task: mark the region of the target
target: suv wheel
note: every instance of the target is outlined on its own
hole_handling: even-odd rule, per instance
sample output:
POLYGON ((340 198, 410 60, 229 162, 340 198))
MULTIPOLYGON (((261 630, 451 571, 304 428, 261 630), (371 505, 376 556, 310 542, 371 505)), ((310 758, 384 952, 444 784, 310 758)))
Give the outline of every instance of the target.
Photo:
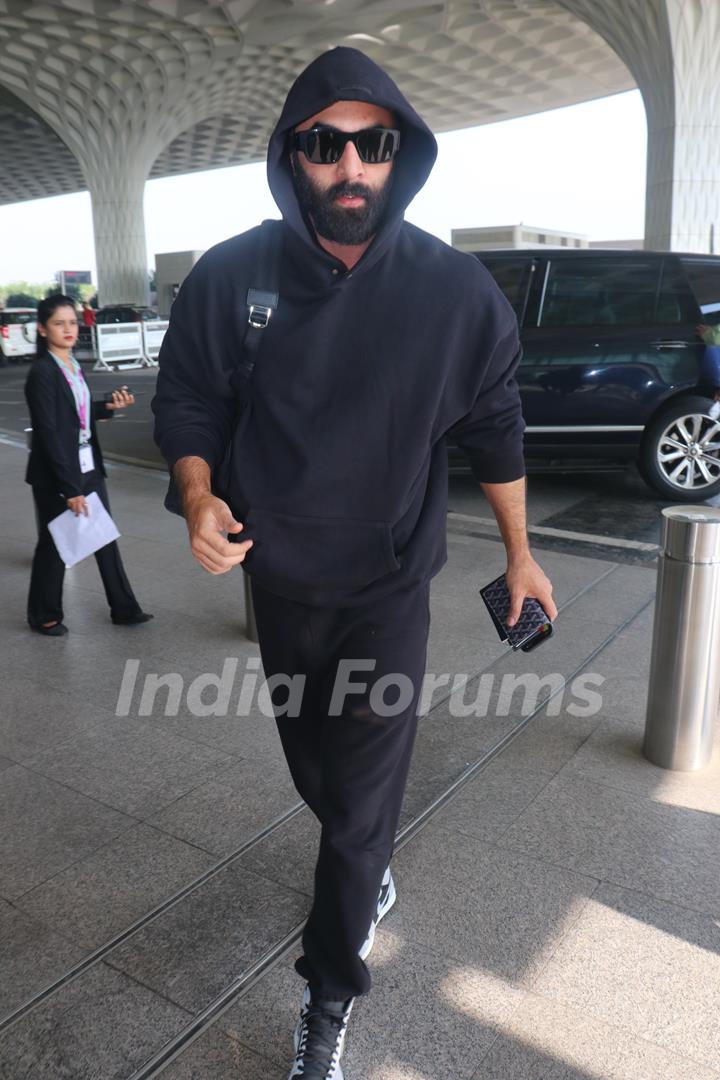
POLYGON ((665 498, 680 501, 696 502, 720 493, 720 417, 708 415, 713 403, 710 399, 697 395, 678 398, 659 412, 646 429, 640 451, 639 468, 646 482, 665 498))

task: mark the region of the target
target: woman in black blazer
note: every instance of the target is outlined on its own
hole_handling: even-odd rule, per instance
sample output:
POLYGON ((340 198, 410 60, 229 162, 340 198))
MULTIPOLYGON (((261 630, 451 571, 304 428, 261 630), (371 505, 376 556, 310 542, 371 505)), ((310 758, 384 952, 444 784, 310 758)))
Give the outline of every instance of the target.
MULTIPOLYGON (((109 402, 93 401, 79 365, 71 353, 78 336, 77 316, 72 298, 56 293, 38 304, 37 354, 24 386, 32 424, 32 447, 26 473, 26 482, 32 485, 39 536, 33 559, 27 613, 28 623, 33 630, 49 636, 62 636, 68 632, 63 622, 62 593, 65 568, 47 527, 49 522, 69 507, 76 515, 88 512, 86 496, 96 491, 109 513, 104 467, 95 422, 112 418, 114 410, 134 404, 134 398, 126 389, 113 391, 113 401, 109 402)), ((140 608, 125 574, 117 543, 112 542, 95 553, 114 624, 138 624, 153 617, 140 608)))

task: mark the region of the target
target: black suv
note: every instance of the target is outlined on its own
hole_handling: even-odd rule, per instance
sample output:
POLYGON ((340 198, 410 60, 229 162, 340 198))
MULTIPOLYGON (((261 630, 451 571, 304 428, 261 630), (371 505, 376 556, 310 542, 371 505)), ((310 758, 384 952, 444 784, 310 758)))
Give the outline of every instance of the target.
POLYGON ((121 304, 101 307, 96 313, 96 320, 98 324, 121 323, 152 321, 159 319, 159 315, 152 308, 121 304))
MULTIPOLYGON (((635 459, 645 480, 667 499, 696 501, 720 493, 720 419, 714 419, 713 386, 704 383, 700 370, 705 348, 696 326, 720 323, 720 257, 655 252, 541 249, 516 251, 482 251, 475 254, 491 272, 517 313, 524 354, 518 371, 526 425, 526 456, 529 460, 592 459, 601 462, 635 459)), ((461 453, 453 447, 451 462, 461 453)))

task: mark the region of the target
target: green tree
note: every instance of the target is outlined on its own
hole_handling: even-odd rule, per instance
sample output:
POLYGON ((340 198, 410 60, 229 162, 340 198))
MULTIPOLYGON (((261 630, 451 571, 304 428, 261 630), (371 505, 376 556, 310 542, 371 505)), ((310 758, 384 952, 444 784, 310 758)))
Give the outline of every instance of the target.
POLYGON ((5 299, 5 307, 36 307, 38 302, 38 298, 27 293, 21 292, 16 293, 10 293, 5 299))
POLYGON ((0 302, 5 306, 32 306, 54 288, 50 283, 33 283, 25 281, 15 281, 0 286, 0 302), (17 301, 17 297, 24 297, 22 304, 17 301), (9 302, 12 296, 13 302, 9 302))

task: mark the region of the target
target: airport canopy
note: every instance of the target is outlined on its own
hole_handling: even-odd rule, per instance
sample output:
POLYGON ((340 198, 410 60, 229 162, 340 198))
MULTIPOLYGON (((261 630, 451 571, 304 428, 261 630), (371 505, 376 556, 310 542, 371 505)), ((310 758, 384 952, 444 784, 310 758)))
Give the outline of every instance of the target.
POLYGON ((82 190, 91 192, 101 301, 147 301, 147 285, 143 193, 147 178, 262 160, 268 137, 293 78, 318 53, 340 43, 361 48, 387 69, 436 132, 512 118, 640 87, 647 108, 649 141, 646 236, 647 247, 707 251, 720 209, 720 142, 714 133, 720 94, 720 4, 715 0, 452 0, 436 3, 408 0, 157 0, 115 3, 111 0, 0 0, 0 204, 82 190))

